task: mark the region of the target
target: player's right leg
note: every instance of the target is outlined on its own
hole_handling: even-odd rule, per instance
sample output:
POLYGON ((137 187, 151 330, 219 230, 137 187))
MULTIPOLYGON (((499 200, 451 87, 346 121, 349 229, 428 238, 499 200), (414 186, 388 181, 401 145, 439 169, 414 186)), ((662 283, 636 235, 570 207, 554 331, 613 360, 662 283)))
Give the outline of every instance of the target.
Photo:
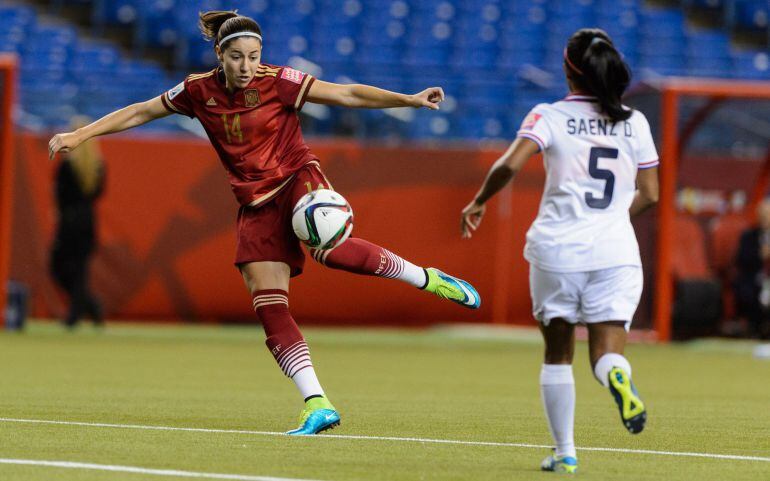
POLYGON ((626 339, 625 322, 619 321, 604 322, 588 324, 589 332, 589 353, 595 377, 604 387, 608 388, 619 409, 621 420, 624 426, 631 434, 638 434, 644 429, 647 418, 647 410, 632 380, 632 369, 630 363, 623 355, 626 339))
POLYGON ((582 316, 588 326, 589 334, 589 353, 591 363, 596 379, 610 391, 618 407, 623 425, 631 434, 638 434, 644 429, 647 418, 647 410, 632 380, 632 371, 630 363, 623 355, 628 331, 641 295, 643 282, 641 266, 620 266, 591 272, 582 299, 582 316))
POLYGON ((541 465, 541 470, 565 473, 576 473, 578 465, 574 440, 574 414, 576 401, 572 363, 574 352, 574 327, 579 304, 581 273, 572 273, 568 274, 547 272, 531 265, 530 270, 530 289, 533 306, 533 314, 539 322, 545 345, 544 362, 541 368, 540 379, 541 396, 549 428, 555 444, 554 452, 544 459, 541 465))
POLYGON ((328 399, 315 373, 308 346, 289 310, 288 297, 290 267, 282 262, 249 262, 239 266, 245 282, 253 297, 253 307, 264 328, 267 338, 265 343, 281 369, 295 384, 305 402, 305 407, 300 416, 298 428, 287 433, 297 435, 313 435, 340 424, 340 416, 328 399))

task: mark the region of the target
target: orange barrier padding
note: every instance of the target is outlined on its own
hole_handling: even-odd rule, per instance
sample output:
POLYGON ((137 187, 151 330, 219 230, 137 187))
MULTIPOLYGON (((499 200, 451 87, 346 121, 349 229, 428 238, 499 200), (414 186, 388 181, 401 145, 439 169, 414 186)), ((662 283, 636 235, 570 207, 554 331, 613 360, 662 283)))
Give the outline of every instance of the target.
MULTIPOLYGON (((460 239, 460 210, 471 199, 492 162, 506 148, 479 150, 468 148, 400 148, 344 142, 310 140, 310 144, 334 187, 348 198, 355 212, 354 235, 375 242, 419 265, 437 267, 471 281, 482 292, 482 309, 472 312, 396 281, 363 277, 319 266, 308 256, 305 274, 291 282, 290 306, 297 319, 305 323, 389 325, 423 325, 432 323, 489 321, 531 323, 527 265, 522 255, 526 231, 536 214, 544 180, 541 158, 534 158, 518 176, 512 193, 491 201, 481 229, 470 241, 460 239)), ((107 178, 105 194, 98 207, 99 250, 92 266, 92 285, 105 304, 107 318, 254 321, 250 296, 232 263, 235 250, 235 220, 238 207, 214 151, 206 141, 193 139, 137 137, 125 135, 102 139, 107 178)), ((12 249, 12 276, 30 286, 33 316, 62 317, 65 308, 48 274, 48 253, 54 229, 53 178, 56 163, 47 161, 47 137, 20 133, 16 139, 15 210, 12 249)))
POLYGON ((16 57, 8 54, 0 54, 0 321, 5 319, 7 295, 7 284, 9 277, 11 259, 10 243, 13 223, 12 216, 14 164, 13 157, 13 125, 12 114, 14 102, 14 92, 16 80, 16 57))

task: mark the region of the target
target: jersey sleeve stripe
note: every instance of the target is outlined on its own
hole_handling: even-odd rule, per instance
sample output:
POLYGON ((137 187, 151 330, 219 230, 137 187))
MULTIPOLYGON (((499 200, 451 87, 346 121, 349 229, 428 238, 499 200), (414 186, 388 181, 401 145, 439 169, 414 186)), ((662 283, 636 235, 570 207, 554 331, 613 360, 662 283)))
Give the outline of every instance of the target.
POLYGON ((638 169, 642 169, 641 170, 650 168, 657 167, 660 163, 658 159, 655 159, 655 160, 642 163, 638 164, 638 169))
POLYGON ((307 73, 305 79, 302 85, 298 96, 294 106, 296 111, 300 111, 305 102, 310 86, 315 80, 313 76, 307 73))
POLYGON ((172 102, 168 99, 168 92, 164 92, 161 97, 161 100, 165 108, 171 112, 175 113, 184 114, 179 109, 174 106, 172 102))
POLYGON ((521 131, 517 133, 517 137, 521 137, 526 138, 533 141, 538 145, 539 149, 541 152, 545 150, 544 143, 538 136, 533 133, 521 131))

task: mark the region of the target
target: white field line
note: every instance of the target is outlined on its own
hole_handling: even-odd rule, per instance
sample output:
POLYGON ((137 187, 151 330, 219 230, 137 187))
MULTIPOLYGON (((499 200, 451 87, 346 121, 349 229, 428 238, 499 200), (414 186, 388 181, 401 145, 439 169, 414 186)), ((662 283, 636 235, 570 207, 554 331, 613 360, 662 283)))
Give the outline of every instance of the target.
POLYGON ((225 480, 250 481, 315 481, 295 478, 284 478, 263 476, 211 473, 175 470, 143 468, 132 466, 111 465, 64 461, 33 460, 21 459, 10 459, 0 458, 0 464, 38 466, 71 469, 104 471, 153 475, 191 478, 225 480))
MULTIPOLYGON (((30 419, 0 418, 0 422, 11 423, 45 424, 126 429, 215 433, 257 435, 264 436, 286 436, 286 433, 278 432, 198 428, 100 423, 30 419)), ((553 446, 523 443, 472 441, 407 437, 365 436, 361 435, 326 435, 312 436, 317 439, 342 439, 408 442, 431 444, 442 444, 476 446, 507 447, 549 449, 553 446)), ((578 447, 578 451, 591 451, 666 456, 703 458, 746 461, 770 462, 769 457, 690 452, 665 451, 638 449, 598 447, 578 447)))

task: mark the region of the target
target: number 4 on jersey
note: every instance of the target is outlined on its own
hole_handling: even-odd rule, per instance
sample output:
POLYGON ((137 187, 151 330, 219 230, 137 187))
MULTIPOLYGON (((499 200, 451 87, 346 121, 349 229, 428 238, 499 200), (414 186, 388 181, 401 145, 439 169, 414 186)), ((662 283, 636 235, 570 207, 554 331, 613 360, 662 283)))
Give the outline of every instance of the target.
POLYGON ((232 143, 233 137, 236 137, 238 143, 243 143, 243 136, 240 123, 240 115, 236 113, 233 117, 231 125, 228 125, 228 116, 226 113, 222 113, 222 118, 227 141, 227 143, 232 143))
POLYGON ((590 149, 589 164, 589 175, 593 178, 605 181, 603 197, 598 198, 589 192, 585 193, 585 200, 587 205, 592 208, 599 209, 605 209, 610 205, 614 191, 615 177, 612 171, 598 167, 598 160, 601 158, 618 159, 619 149, 594 147, 590 149))

